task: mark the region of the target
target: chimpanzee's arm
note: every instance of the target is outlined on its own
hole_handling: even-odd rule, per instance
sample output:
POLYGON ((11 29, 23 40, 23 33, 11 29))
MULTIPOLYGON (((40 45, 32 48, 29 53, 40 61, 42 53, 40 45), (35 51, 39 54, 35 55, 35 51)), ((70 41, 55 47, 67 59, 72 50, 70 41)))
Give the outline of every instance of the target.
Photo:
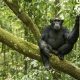
POLYGON ((50 47, 52 46, 50 46, 46 43, 49 37, 48 35, 49 31, 49 28, 48 28, 44 29, 44 30, 42 34, 41 38, 39 42, 39 47, 43 55, 44 53, 46 56, 50 56, 50 52, 52 48, 50 47))
POLYGON ((66 43, 57 50, 57 54, 60 54, 61 57, 64 57, 64 55, 69 53, 72 49, 74 45, 74 44, 77 40, 79 36, 79 20, 80 16, 79 14, 76 18, 75 23, 75 25, 73 29, 70 33, 66 33, 66 37, 65 35, 67 41, 66 42, 66 43))
POLYGON ((69 44, 74 44, 77 40, 79 36, 79 24, 80 20, 78 19, 80 19, 80 15, 79 14, 76 18, 75 23, 73 30, 69 33, 68 40, 69 44))
POLYGON ((47 44, 44 40, 40 40, 39 43, 40 50, 42 53, 43 54, 47 55, 45 56, 50 56, 49 52, 50 54, 50 51, 47 44))

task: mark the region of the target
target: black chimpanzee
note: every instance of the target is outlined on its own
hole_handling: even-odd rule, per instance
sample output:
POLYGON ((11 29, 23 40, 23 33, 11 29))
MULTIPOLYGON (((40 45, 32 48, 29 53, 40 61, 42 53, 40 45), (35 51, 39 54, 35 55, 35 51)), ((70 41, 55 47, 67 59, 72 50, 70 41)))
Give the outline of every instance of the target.
POLYGON ((79 21, 80 15, 79 15, 77 16, 76 17, 75 24, 73 29, 70 33, 69 30, 65 29, 63 26, 63 20, 55 19, 50 21, 51 25, 50 25, 46 28, 44 30, 42 34, 41 38, 39 42, 40 53, 43 63, 46 68, 49 68, 50 64, 49 61, 49 57, 52 55, 49 53, 53 53, 58 56, 60 60, 63 60, 64 59, 64 55, 68 54, 72 49, 74 45, 74 44, 77 40, 79 36, 79 25, 80 19, 79 21))

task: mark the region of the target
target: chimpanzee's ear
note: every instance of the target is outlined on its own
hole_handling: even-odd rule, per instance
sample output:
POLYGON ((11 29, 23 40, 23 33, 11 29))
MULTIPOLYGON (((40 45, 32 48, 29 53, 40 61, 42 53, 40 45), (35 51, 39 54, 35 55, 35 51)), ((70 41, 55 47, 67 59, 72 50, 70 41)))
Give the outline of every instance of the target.
POLYGON ((54 20, 50 19, 50 23, 54 22, 52 21, 54 20))

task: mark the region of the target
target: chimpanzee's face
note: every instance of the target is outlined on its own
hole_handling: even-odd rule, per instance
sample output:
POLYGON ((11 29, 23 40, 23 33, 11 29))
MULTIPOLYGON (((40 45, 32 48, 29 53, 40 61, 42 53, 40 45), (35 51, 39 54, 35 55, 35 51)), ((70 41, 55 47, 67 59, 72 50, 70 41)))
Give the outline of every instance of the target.
POLYGON ((51 21, 50 20, 51 26, 52 29, 57 31, 58 30, 62 29, 63 20, 55 19, 51 21))

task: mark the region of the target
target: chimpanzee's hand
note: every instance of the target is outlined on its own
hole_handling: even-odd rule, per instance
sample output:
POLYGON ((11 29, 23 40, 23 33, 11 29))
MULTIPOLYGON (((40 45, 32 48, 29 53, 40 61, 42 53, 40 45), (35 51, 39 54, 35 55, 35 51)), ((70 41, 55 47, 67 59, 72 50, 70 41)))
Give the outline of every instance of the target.
POLYGON ((52 47, 48 44, 47 43, 47 47, 50 51, 51 53, 52 51, 52 47))
POLYGON ((58 55, 58 51, 51 49, 53 48, 49 45, 47 45, 47 46, 51 53, 56 54, 54 55, 58 55))
POLYGON ((57 57, 58 55, 58 51, 54 50, 52 50, 52 53, 56 55, 57 57))
POLYGON ((79 21, 80 21, 80 14, 76 16, 76 20, 79 21))

